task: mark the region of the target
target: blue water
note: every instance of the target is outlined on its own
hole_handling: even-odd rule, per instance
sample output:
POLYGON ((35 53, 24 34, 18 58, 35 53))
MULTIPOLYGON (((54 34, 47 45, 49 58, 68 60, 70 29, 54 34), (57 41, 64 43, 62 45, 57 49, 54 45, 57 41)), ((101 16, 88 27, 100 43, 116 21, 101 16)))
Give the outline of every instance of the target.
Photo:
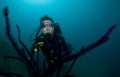
MULTIPOLYGON (((110 37, 109 41, 93 50, 85 55, 81 56, 77 61, 70 73, 75 76, 78 77, 120 77, 120 39, 120 10, 120 0, 58 0, 51 0, 51 2, 43 2, 45 3, 40 2, 34 3, 36 2, 31 2, 28 0, 0 0, 0 50, 0 54, 1 56, 6 55, 17 55, 12 45, 8 39, 5 33, 5 20, 3 14, 3 8, 6 6, 10 7, 9 8, 9 14, 12 34, 16 41, 18 36, 16 26, 14 25, 18 24, 20 28, 21 32, 21 38, 24 42, 28 48, 30 48, 33 42, 29 41, 29 37, 34 30, 40 25, 40 17, 47 15, 53 18, 55 22, 59 22, 60 23, 63 35, 65 37, 66 41, 71 43, 75 49, 74 51, 73 49, 73 53, 75 53, 80 50, 81 46, 87 46, 91 44, 100 38, 108 29, 110 27, 115 24, 119 25, 118 26, 113 32, 110 36, 110 37)), ((10 62, 11 69, 11 67, 18 69, 20 69, 19 66, 14 64, 14 60, 12 60, 13 65, 15 65, 14 67, 12 65, 10 62)), ((0 66, 3 64, 1 58, 0 61, 1 59, 0 66)), ((21 72, 20 70, 17 72, 21 72)), ((22 73, 23 71, 24 72, 22 69, 22 73)))

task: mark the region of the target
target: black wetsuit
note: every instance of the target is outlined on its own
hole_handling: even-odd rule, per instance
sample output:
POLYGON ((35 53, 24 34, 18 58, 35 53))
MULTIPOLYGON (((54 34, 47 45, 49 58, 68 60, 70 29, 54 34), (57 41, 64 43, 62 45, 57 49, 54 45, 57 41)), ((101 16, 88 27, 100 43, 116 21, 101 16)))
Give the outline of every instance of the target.
POLYGON ((35 42, 33 47, 34 51, 33 49, 34 52, 33 53, 37 51, 39 51, 40 48, 46 58, 46 61, 47 59, 48 63, 50 63, 50 64, 60 60, 63 56, 71 54, 70 53, 70 52, 65 41, 64 37, 63 37, 59 34, 54 33, 54 34, 50 40, 50 38, 47 34, 47 36, 42 34, 35 42))

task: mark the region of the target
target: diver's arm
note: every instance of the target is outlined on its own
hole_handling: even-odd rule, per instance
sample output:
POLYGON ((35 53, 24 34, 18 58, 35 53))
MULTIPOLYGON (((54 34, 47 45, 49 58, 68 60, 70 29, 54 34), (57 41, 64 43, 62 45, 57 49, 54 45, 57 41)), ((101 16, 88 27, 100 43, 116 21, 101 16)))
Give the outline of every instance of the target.
POLYGON ((32 56, 35 56, 33 55, 39 51, 41 46, 43 46, 44 43, 43 38, 40 38, 36 40, 35 41, 32 46, 31 48, 31 52, 32 56))

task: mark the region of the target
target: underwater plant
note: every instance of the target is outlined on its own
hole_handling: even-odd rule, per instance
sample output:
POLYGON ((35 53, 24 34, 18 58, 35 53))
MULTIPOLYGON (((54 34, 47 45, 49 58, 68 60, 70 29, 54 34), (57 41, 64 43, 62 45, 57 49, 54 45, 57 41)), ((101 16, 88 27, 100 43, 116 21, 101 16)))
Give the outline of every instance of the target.
MULTIPOLYGON (((51 74, 62 64, 72 60, 74 61, 72 63, 68 70, 63 77, 73 77, 69 75, 69 73, 72 68, 72 67, 79 57, 86 54, 86 53, 91 51, 93 49, 99 46, 107 41, 108 41, 109 37, 112 32, 117 26, 116 24, 109 28, 107 32, 98 40, 92 44, 86 47, 83 46, 80 50, 80 51, 74 54, 72 54, 68 56, 63 57, 61 60, 55 63, 54 63, 43 71, 41 71, 41 68, 40 70, 38 61, 39 60, 38 56, 35 58, 32 57, 32 54, 21 39, 20 34, 20 30, 17 24, 16 25, 18 32, 18 40, 22 47, 20 48, 14 39, 11 34, 11 30, 10 29, 11 27, 9 21, 9 12, 8 7, 5 7, 4 9, 4 13, 6 24, 6 33, 9 39, 14 47, 16 51, 19 56, 6 56, 3 58, 10 59, 14 59, 18 60, 23 63, 24 63, 24 64, 27 68, 28 73, 29 77, 49 77, 51 75, 51 77, 53 76, 51 74), (29 59, 28 57, 29 55, 29 59)), ((17 73, 11 73, 13 72, 8 73, 0 71, 0 75, 7 77, 24 77, 24 76, 17 73)), ((58 75, 59 77, 59 74, 58 75)))

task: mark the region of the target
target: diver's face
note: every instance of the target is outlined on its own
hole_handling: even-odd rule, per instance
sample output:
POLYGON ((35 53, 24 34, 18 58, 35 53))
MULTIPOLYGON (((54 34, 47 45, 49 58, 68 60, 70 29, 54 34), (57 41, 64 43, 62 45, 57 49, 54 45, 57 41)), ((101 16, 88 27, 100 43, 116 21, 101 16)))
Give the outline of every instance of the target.
POLYGON ((43 34, 44 34, 48 33, 53 34, 54 28, 52 24, 54 24, 49 20, 46 20, 42 21, 43 26, 42 24, 42 30, 43 34))

